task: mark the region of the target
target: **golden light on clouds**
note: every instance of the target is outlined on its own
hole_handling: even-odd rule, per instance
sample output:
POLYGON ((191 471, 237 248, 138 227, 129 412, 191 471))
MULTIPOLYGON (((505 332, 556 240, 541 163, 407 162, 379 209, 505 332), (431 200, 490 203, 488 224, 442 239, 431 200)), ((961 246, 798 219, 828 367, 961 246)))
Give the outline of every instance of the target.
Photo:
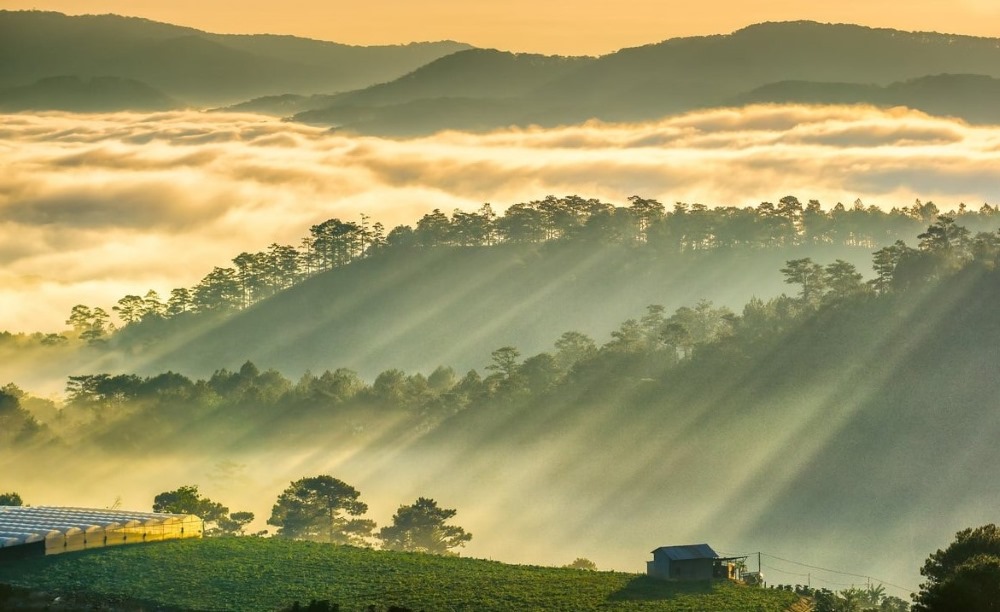
POLYGON ((237 3, 227 0, 157 2, 126 0, 7 0, 2 8, 52 10, 73 14, 117 14, 142 17, 222 33, 263 33, 290 34, 345 43, 366 45, 452 39, 483 47, 558 54, 603 54, 625 47, 657 42, 671 37, 727 33, 755 22, 806 20, 1000 37, 1000 5, 986 0, 963 0, 945 3, 934 0, 919 0, 904 3, 897 0, 843 0, 839 2, 794 2, 787 0, 710 0, 694 3, 671 0, 624 0, 620 2, 511 0, 504 2, 441 0, 377 0, 349 4, 311 0, 290 0, 279 4, 269 0, 247 0, 237 3))
POLYGON ((298 245, 310 226, 333 217, 358 221, 362 212, 390 227, 412 222, 433 208, 472 210, 489 201, 499 211, 514 203, 555 195, 577 194, 623 205, 630 194, 658 198, 669 207, 676 201, 745 206, 793 194, 803 200, 818 199, 827 207, 857 199, 886 208, 911 204, 915 198, 936 201, 943 209, 1000 201, 1000 127, 974 127, 901 109, 881 110, 869 107, 762 106, 697 112, 641 124, 587 124, 556 129, 513 129, 484 134, 451 132, 405 140, 349 136, 260 116, 190 112, 92 115, 5 115, 0 123, 0 247, 0 305, 6 330, 60 330, 70 308, 79 302, 108 308, 126 294, 194 285, 214 266, 226 266, 239 252, 262 250, 273 242, 298 245))

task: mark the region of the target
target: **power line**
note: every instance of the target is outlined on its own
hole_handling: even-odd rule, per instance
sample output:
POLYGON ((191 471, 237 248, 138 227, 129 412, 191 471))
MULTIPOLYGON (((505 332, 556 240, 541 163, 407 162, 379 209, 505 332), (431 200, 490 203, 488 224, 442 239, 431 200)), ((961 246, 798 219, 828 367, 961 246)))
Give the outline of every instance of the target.
MULTIPOLYGON (((870 582, 876 582, 899 590, 908 594, 915 592, 916 589, 901 586, 873 577, 864 575, 825 568, 796 561, 780 557, 767 553, 759 553, 762 555, 770 558, 800 566, 821 571, 864 579, 870 582)), ((816 579, 829 584, 840 586, 853 586, 829 581, 818 578, 816 579)))
POLYGON ((854 585, 853 583, 851 584, 835 582, 826 580, 822 578, 816 577, 812 578, 818 581, 826 584, 839 587, 853 587, 854 585))
POLYGON ((778 572, 784 574, 789 575, 809 578, 811 575, 807 573, 801 573, 791 572, 784 570, 768 565, 762 566, 770 570, 778 572))
POLYGON ((761 553, 762 555, 782 561, 809 568, 828 572, 838 574, 867 579, 870 579, 870 576, 863 575, 835 570, 807 564, 787 559, 766 553, 761 553))
MULTIPOLYGON (((831 573, 865 579, 867 583, 874 582, 896 589, 909 595, 918 589, 897 585, 875 577, 821 567, 800 562, 788 559, 767 553, 759 552, 724 552, 723 555, 731 557, 750 557, 757 554, 781 561, 808 568, 831 573)), ((791 572, 773 567, 769 565, 763 565, 769 569, 782 573, 802 577, 813 578, 830 585, 850 587, 854 584, 841 583, 825 580, 814 575, 791 572)))

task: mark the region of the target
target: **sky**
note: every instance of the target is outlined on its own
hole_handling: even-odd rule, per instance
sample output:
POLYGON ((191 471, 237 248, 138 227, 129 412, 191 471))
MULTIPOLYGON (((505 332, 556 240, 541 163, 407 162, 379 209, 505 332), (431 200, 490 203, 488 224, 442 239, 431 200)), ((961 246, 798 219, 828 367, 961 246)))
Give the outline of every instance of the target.
POLYGON ((764 21, 809 20, 996 37, 1000 36, 1000 4, 994 0, 847 0, 812 2, 797 0, 703 0, 699 2, 672 0, 508 0, 504 2, 477 0, 369 0, 365 1, 287 0, 279 3, 269 0, 0 0, 0 8, 50 10, 73 14, 113 13, 184 25, 218 33, 264 33, 287 34, 351 44, 367 45, 450 39, 475 45, 512 51, 570 55, 598 55, 626 47, 658 42, 671 37, 727 33, 745 26, 764 21))
POLYGON ((793 194, 803 201, 818 199, 825 208, 858 200, 887 209, 932 199, 943 210, 1000 203, 996 171, 1000 164, 1000 126, 976 126, 901 109, 880 110, 866 107, 760 107, 703 111, 637 124, 592 123, 555 129, 506 129, 487 134, 447 133, 405 140, 350 136, 262 116, 184 111, 153 114, 76 115, 55 113, 7 115, 0 124, 0 294, 1 330, 59 332, 75 303, 110 309, 124 295, 193 286, 216 266, 227 267, 240 252, 265 250, 271 243, 299 245, 311 226, 332 218, 359 222, 362 212, 389 228, 414 222, 433 208, 474 210, 489 201, 499 213, 514 203, 573 194, 626 207, 628 195, 657 198, 669 208, 676 202, 747 206, 793 194))

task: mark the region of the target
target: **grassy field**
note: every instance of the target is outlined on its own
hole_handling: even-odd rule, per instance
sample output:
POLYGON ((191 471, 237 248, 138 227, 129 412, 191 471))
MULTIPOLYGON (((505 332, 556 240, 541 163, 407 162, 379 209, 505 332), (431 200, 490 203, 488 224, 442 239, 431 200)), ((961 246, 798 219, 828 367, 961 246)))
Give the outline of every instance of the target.
POLYGON ((110 600, 139 600, 155 607, 185 610, 277 610, 291 605, 293 601, 328 600, 346 612, 399 606, 421 611, 580 611, 584 610, 731 611, 780 612, 797 600, 793 594, 726 583, 671 584, 634 574, 509 565, 483 560, 378 551, 274 539, 229 538, 170 542, 105 549, 40 558, 0 565, 0 583, 54 593, 78 594, 110 600))

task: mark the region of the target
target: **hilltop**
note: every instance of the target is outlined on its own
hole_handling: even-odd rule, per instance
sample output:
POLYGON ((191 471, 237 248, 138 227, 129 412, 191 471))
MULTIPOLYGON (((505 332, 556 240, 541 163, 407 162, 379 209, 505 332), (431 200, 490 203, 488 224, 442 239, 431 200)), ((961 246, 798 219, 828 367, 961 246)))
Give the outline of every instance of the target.
POLYGON ((264 95, 329 93, 350 90, 399 77, 439 57, 470 47, 451 41, 403 45, 360 47, 288 36, 266 35, 222 35, 144 19, 107 15, 69 16, 53 12, 0 10, 0 88, 23 87, 48 77, 114 77, 140 81, 188 104, 221 105, 264 95))
POLYGON ((276 610, 298 601, 327 600, 345 612, 360 611, 374 605, 379 611, 393 605, 414 610, 466 610, 507 612, 511 610, 579 611, 588 610, 717 610, 779 612, 798 599, 795 594, 726 583, 666 583, 634 574, 510 565, 484 560, 371 550, 305 542, 255 538, 223 538, 196 541, 135 546, 33 559, 0 567, 0 582, 60 594, 73 594, 85 600, 135 602, 181 610, 276 610))
MULTIPOLYGON (((527 62, 510 63, 500 79, 507 87, 502 97, 463 97, 462 113, 456 122, 446 113, 432 115, 413 110, 418 98, 428 107, 434 100, 445 108, 454 107, 456 95, 435 76, 441 71, 420 69, 391 83, 351 93, 332 101, 328 108, 295 115, 296 120, 327 123, 362 132, 382 134, 431 132, 439 129, 471 127, 467 118, 478 110, 481 126, 498 127, 513 124, 559 125, 595 118, 614 122, 650 119, 694 109, 762 101, 784 101, 774 93, 775 84, 793 81, 816 83, 806 98, 785 95, 789 102, 906 105, 936 113, 978 120, 996 120, 996 114, 988 110, 996 88, 981 80, 1000 77, 1000 46, 997 39, 800 21, 756 24, 726 35, 677 38, 620 51, 593 59, 577 58, 546 79, 527 62), (980 80, 965 86, 975 95, 973 103, 951 94, 955 79, 923 79, 939 75, 979 75, 980 80), (408 112, 411 121, 404 124, 398 117, 408 112)), ((491 74, 490 65, 496 58, 467 52, 446 59, 452 69, 471 74, 491 74)))
POLYGON ((179 103, 286 116, 298 121, 368 134, 412 136, 448 129, 483 131, 511 125, 566 125, 590 120, 641 121, 701 108, 764 102, 784 103, 900 105, 977 122, 1000 121, 995 102, 1000 86, 1000 45, 998 39, 802 21, 755 24, 728 34, 674 38, 597 57, 564 57, 481 49, 453 41, 362 47, 274 34, 225 35, 141 19, 109 15, 71 16, 41 11, 0 11, 0 90, 33 88, 34 95, 21 95, 19 104, 6 108, 142 109, 167 107, 122 95, 115 105, 55 103, 62 98, 40 86, 42 79, 111 77, 137 83, 179 103))

